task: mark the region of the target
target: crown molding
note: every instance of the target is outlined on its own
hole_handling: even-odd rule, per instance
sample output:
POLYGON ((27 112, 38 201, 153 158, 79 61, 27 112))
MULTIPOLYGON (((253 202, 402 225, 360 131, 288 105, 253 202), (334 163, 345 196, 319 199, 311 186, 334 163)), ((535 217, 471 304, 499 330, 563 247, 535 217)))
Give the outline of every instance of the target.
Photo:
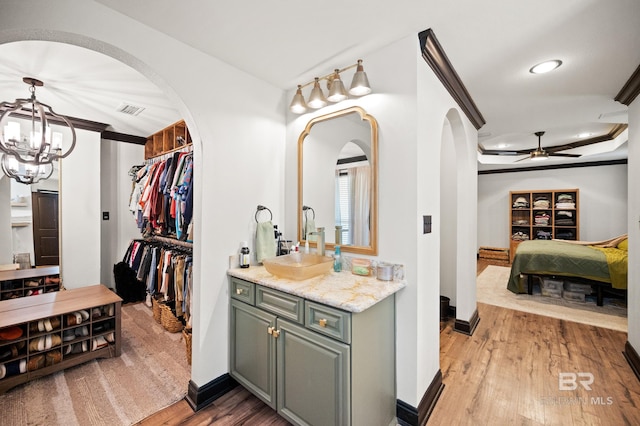
POLYGON ((614 99, 615 100, 627 106, 631 104, 640 93, 640 65, 634 72, 619 92, 614 99))
POLYGON ((438 41, 433 30, 428 29, 418 33, 422 55, 425 60, 460 107, 476 129, 480 129, 486 122, 448 58, 442 47, 438 41))

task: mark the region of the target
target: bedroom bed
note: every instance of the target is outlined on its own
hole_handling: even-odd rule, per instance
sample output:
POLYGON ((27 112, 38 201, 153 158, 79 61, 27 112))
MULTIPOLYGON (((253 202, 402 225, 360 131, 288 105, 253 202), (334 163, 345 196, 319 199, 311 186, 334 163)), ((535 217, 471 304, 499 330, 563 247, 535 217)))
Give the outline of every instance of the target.
POLYGON ((507 288, 514 293, 525 293, 532 294, 533 286, 533 276, 550 276, 572 278, 583 283, 589 284, 596 290, 598 307, 603 305, 603 290, 608 290, 619 295, 625 293, 627 286, 627 237, 624 235, 610 240, 595 242, 587 242, 556 240, 534 240, 524 241, 518 245, 512 265, 510 276, 507 288), (526 275, 527 281, 521 278, 526 275))

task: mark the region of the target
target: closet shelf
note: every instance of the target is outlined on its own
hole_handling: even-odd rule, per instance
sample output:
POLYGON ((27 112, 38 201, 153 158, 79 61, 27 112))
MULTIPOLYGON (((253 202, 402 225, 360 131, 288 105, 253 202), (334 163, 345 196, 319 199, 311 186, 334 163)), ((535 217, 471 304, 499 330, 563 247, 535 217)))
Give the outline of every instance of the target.
POLYGON ((192 139, 184 120, 181 120, 159 131, 148 137, 145 146, 145 160, 176 151, 192 145, 192 139))

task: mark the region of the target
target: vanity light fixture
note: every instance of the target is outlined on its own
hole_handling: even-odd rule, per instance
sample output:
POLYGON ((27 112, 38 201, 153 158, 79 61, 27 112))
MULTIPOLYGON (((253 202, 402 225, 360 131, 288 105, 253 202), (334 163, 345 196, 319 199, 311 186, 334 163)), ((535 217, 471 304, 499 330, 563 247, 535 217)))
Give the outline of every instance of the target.
POLYGON ((12 102, 1 102, 0 107, 2 114, 0 118, 0 151, 3 155, 0 159, 0 164, 5 175, 21 183, 29 184, 50 178, 54 168, 52 162, 66 157, 75 149, 76 139, 75 129, 68 118, 54 112, 50 106, 37 101, 35 94, 36 87, 44 86, 43 82, 31 77, 24 77, 23 82, 29 85, 30 98, 20 98, 12 102), (72 134, 71 145, 67 151, 63 153, 62 144, 62 133, 52 132, 49 124, 50 119, 61 121, 68 126, 72 134), (9 121, 9 117, 13 114, 30 119, 29 138, 21 136, 19 123, 9 121))
POLYGON ((332 102, 339 102, 344 100, 348 98, 348 94, 341 79, 340 78, 338 69, 336 69, 332 78, 329 82, 330 91, 327 99, 332 102))
POLYGON ((301 114, 307 111, 307 105, 301 91, 302 86, 298 84, 296 92, 290 105, 290 110, 297 114, 301 114))
POLYGON ((290 109, 293 113, 300 114, 305 112, 310 108, 317 109, 326 106, 328 102, 339 102, 348 99, 349 95, 354 96, 362 96, 371 93, 371 88, 366 74, 363 69, 362 60, 359 59, 356 64, 353 64, 341 69, 335 69, 332 73, 322 77, 315 77, 313 81, 298 86, 295 94, 290 105, 290 109), (340 74, 352 68, 356 68, 349 91, 346 90, 340 74), (301 89, 312 84, 313 87, 306 103, 301 89), (326 99, 320 85, 321 80, 326 80, 329 93, 326 99))
POLYGON ((323 107, 327 105, 327 100, 324 95, 320 87, 319 82, 319 78, 316 77, 314 83, 308 102, 308 106, 314 109, 318 109, 323 107))
POLYGON ((541 74, 546 73, 552 71, 556 69, 562 65, 562 60, 551 60, 540 63, 532 67, 528 72, 535 74, 541 74))

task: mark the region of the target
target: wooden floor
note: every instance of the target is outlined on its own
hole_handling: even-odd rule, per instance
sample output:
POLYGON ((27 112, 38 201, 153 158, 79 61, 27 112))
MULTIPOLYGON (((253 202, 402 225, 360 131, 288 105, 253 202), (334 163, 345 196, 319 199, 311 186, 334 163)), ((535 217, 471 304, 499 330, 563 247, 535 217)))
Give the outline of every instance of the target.
MULTIPOLYGON (((640 384, 622 354, 626 338, 626 333, 540 316, 478 303, 478 310, 481 319, 472 337, 453 331, 451 320, 442 327, 440 343, 441 353, 440 366, 445 386, 427 425, 640 425, 640 384), (592 374, 591 390, 584 389, 578 380, 576 390, 559 390, 559 373, 585 373, 578 378, 585 380, 592 374)), ((139 425, 288 425, 283 419, 240 386, 195 414, 184 400, 145 419, 139 425)), ((490 262, 478 261, 478 275, 490 262)), ((571 375, 567 375, 564 387, 572 387, 571 375)))

